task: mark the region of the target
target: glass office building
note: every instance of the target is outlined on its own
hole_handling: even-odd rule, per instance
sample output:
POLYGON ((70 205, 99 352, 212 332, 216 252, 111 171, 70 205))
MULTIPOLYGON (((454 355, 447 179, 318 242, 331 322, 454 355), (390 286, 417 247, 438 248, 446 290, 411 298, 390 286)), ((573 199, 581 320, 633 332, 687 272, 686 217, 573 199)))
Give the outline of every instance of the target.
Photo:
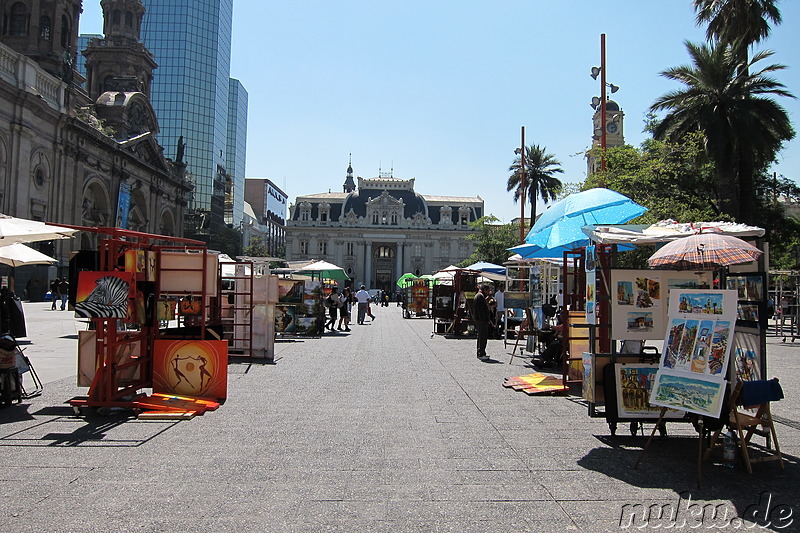
POLYGON ((231 78, 229 88, 228 129, 227 136, 227 170, 234 180, 234 192, 241 192, 233 195, 232 220, 226 219, 226 223, 236 225, 242 220, 244 212, 245 171, 246 161, 246 146, 247 126, 248 94, 239 80, 231 78))
MULTIPOLYGON (((160 131, 158 138, 166 157, 175 158, 178 140, 182 136, 185 143, 184 160, 195 184, 194 199, 188 208, 211 212, 212 197, 215 193, 214 180, 219 178, 222 167, 231 174, 228 163, 239 163, 239 159, 229 162, 228 151, 231 36, 233 7, 232 0, 142 0, 146 9, 142 25, 142 41, 153 54, 158 66, 154 73, 151 100, 159 121, 160 131)), ((243 200, 238 200, 239 209, 233 215, 235 225, 242 219, 243 200)), ((234 188, 234 197, 243 197, 243 183, 241 189, 234 188)), ((245 172, 242 167, 237 173, 245 172)))
MULTIPOLYGON (((75 70, 80 73, 84 77, 86 77, 86 59, 81 52, 87 48, 89 41, 95 38, 98 39, 102 39, 104 35, 98 34, 80 34, 78 37, 78 49, 77 60, 75 64, 75 70)), ((80 85, 85 88, 85 84, 80 85)))

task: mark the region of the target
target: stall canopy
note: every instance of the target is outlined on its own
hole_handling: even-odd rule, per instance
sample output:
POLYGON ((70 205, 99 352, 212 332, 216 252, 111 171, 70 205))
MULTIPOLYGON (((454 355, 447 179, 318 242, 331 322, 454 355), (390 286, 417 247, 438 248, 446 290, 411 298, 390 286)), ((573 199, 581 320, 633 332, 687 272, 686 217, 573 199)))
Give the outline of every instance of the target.
POLYGON ((712 222, 678 223, 673 220, 665 220, 651 225, 628 225, 618 226, 610 224, 586 226, 583 230, 584 234, 596 243, 646 245, 662 243, 699 233, 711 231, 725 235, 730 235, 740 238, 755 238, 763 236, 766 232, 763 228, 728 222, 712 222))
POLYGON ((483 272, 489 272, 495 274, 506 274, 506 267, 498 265, 483 261, 464 267, 468 270, 475 270, 483 272))
POLYGON ((519 254, 524 258, 558 256, 569 250, 586 246, 591 242, 581 229, 585 226, 603 224, 622 224, 642 214, 648 210, 620 193, 604 188, 595 188, 570 195, 550 206, 537 220, 525 239, 525 244, 508 249, 519 254))
POLYGON ((16 243, 23 243, 68 238, 79 230, 75 229, 47 224, 43 222, 25 219, 9 216, 4 214, 0 214, 0 245, 6 245, 16 243))
POLYGON ((311 263, 297 270, 299 274, 311 275, 313 277, 338 281, 349 280, 349 277, 345 271, 340 267, 326 261, 319 260, 311 263))
POLYGON ((15 243, 4 246, 0 246, 0 263, 15 267, 34 264, 52 264, 57 262, 57 260, 21 243, 15 243))
POLYGON ((405 273, 397 280, 396 285, 402 288, 405 288, 410 285, 411 281, 419 278, 411 273, 405 273))

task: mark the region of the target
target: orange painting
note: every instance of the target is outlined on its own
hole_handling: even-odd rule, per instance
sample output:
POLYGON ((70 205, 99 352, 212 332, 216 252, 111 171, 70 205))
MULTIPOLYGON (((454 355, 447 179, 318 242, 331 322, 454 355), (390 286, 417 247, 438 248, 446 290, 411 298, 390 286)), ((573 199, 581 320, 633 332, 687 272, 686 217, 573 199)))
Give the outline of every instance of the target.
POLYGON ((192 340, 188 341, 156 340, 154 344, 153 371, 153 393, 173 394, 219 400, 225 400, 227 393, 228 341, 210 341, 192 340))
POLYGON ((79 272, 74 309, 77 316, 89 318, 126 318, 128 314, 128 303, 133 274, 126 272, 104 272, 83 271, 79 272))

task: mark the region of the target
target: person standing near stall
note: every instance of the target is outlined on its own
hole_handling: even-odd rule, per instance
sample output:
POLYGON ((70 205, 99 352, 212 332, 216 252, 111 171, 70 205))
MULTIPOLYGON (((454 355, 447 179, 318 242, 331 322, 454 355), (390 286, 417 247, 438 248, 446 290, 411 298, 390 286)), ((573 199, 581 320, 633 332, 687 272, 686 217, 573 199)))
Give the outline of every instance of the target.
POLYGON ((51 310, 56 310, 57 302, 60 298, 59 288, 60 282, 60 278, 55 278, 50 284, 50 291, 52 304, 51 306, 51 310))
POLYGON ((61 301, 61 305, 60 309, 65 311, 67 306, 69 295, 69 283, 68 278, 65 277, 61 282, 58 289, 60 294, 61 301))
POLYGON ((362 284, 359 291, 356 292, 355 296, 357 303, 357 323, 363 326, 367 310, 367 308, 370 297, 369 293, 365 290, 365 285, 362 284))
POLYGON ((477 358, 484 362, 486 362, 490 360, 486 353, 486 348, 488 336, 490 313, 486 298, 489 291, 488 287, 484 283, 476 293, 473 300, 473 315, 477 337, 477 358))
POLYGON ((335 331, 336 323, 338 316, 339 303, 338 288, 334 286, 324 302, 329 311, 329 319, 324 326, 332 331, 335 331))

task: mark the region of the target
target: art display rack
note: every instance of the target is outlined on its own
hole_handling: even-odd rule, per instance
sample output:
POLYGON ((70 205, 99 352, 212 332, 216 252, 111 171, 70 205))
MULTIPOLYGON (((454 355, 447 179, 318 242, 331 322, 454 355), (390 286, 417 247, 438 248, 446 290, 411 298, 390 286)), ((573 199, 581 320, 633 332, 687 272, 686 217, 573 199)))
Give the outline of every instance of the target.
POLYGON ((222 337, 229 341, 229 353, 247 357, 253 357, 254 288, 255 265, 254 261, 230 262, 220 261, 219 266, 218 312, 223 330, 222 337), (234 270, 233 274, 223 274, 223 266, 232 266, 234 270))
MULTIPOLYGON (((460 269, 454 271, 451 300, 453 305, 448 309, 441 309, 438 313, 435 305, 433 310, 434 322, 434 334, 457 337, 470 333, 471 327, 473 323, 472 312, 473 299, 477 290, 479 271, 460 269)), ((440 297, 435 291, 434 298, 440 297)), ((434 287, 447 286, 439 284, 434 287)))
MULTIPOLYGON (((95 332, 95 371, 87 396, 73 398, 69 402, 77 412, 82 407, 114 407, 137 408, 136 398, 143 398, 142 389, 153 388, 153 344, 156 339, 170 336, 169 329, 159 330, 156 303, 164 297, 184 297, 191 295, 199 298, 202 303, 192 336, 205 341, 208 334, 206 327, 210 303, 209 295, 216 294, 216 286, 209 282, 207 267, 209 255, 205 243, 196 240, 144 233, 116 228, 68 226, 75 229, 103 236, 98 245, 98 270, 102 272, 125 272, 125 253, 129 251, 146 256, 145 269, 149 269, 150 281, 147 272, 134 271, 128 294, 129 304, 137 302, 150 311, 145 313, 151 319, 138 321, 138 330, 124 328, 126 319, 110 317, 94 317, 89 319, 95 332), (163 252, 194 254, 202 258, 199 266, 176 268, 161 263, 163 252), (191 290, 175 291, 163 286, 164 278, 200 280, 200 286, 191 290), (139 343, 140 353, 129 361, 122 363, 117 362, 117 355, 124 345, 139 343)), ((77 287, 78 271, 71 272, 71 287, 77 287)), ((213 275, 216 280, 216 268, 213 275)))

